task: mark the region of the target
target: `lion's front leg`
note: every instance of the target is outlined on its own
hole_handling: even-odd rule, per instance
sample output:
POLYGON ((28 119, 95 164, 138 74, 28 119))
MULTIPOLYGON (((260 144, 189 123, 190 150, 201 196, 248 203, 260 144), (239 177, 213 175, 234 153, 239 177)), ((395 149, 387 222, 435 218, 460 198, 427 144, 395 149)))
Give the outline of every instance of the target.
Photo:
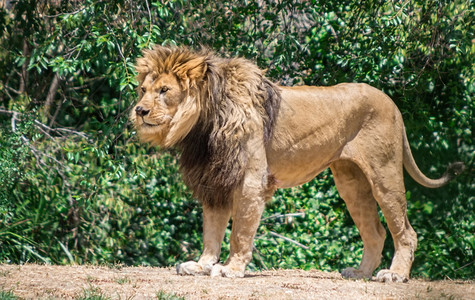
POLYGON ((203 252, 198 262, 190 261, 177 265, 177 273, 181 275, 209 275, 214 265, 218 263, 221 251, 221 244, 224 237, 225 230, 229 221, 231 212, 231 208, 215 208, 203 206, 203 241, 204 247, 203 252))
POLYGON ((232 228, 230 240, 230 254, 224 266, 219 264, 214 265, 210 276, 239 277, 243 277, 246 267, 252 259, 253 240, 259 225, 262 213, 265 207, 265 187, 267 184, 266 179, 262 180, 268 175, 260 173, 260 176, 248 176, 244 181, 242 189, 236 191, 233 203, 232 218, 232 228))
POLYGON ((248 265, 252 258, 253 240, 260 222, 261 215, 265 206, 265 201, 258 198, 252 199, 240 199, 235 202, 239 203, 233 212, 233 224, 231 234, 230 253, 225 265, 215 264, 211 272, 212 277, 216 276, 233 277, 244 277, 245 268, 248 265))

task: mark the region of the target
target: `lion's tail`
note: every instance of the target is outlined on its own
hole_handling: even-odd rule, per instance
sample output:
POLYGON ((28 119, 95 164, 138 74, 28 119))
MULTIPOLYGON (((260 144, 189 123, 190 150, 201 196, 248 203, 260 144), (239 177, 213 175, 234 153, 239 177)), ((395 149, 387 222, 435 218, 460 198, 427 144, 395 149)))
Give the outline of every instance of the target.
POLYGON ((449 165, 446 171, 443 176, 438 179, 431 179, 425 176, 419 169, 413 157, 405 130, 403 130, 403 163, 406 170, 413 179, 420 184, 426 187, 431 188, 437 188, 443 186, 463 172, 465 168, 464 162, 456 162, 449 165))

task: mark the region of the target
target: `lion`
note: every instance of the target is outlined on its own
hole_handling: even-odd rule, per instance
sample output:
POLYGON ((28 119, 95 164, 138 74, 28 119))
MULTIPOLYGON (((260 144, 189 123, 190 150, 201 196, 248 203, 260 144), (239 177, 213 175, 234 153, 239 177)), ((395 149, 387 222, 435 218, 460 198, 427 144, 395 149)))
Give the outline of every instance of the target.
POLYGON ((407 218, 403 167, 419 184, 431 188, 441 187, 463 171, 464 165, 459 162, 449 166, 445 175, 438 179, 430 179, 421 172, 413 159, 400 112, 392 100, 380 90, 363 83, 344 83, 328 87, 302 86, 289 87, 276 85, 264 76, 262 71, 251 61, 241 58, 222 58, 207 50, 193 51, 184 47, 155 46, 144 51, 136 63, 139 99, 130 116, 141 141, 167 148, 175 148, 181 150, 180 167, 185 183, 203 206, 203 251, 198 261, 189 261, 177 265, 177 273, 183 275, 203 275, 231 277, 244 277, 246 267, 252 258, 253 241, 265 206, 277 189, 302 185, 327 168, 331 169, 337 189, 360 233, 363 243, 363 255, 359 268, 346 268, 341 273, 344 278, 372 278, 373 273, 380 264, 385 237, 385 230, 378 215, 378 205, 386 220, 394 242, 395 251, 390 268, 380 270, 375 277, 380 281, 403 282, 408 281, 417 243, 417 236, 407 218), (229 257, 224 264, 219 263, 222 242, 230 217, 232 221, 229 257))

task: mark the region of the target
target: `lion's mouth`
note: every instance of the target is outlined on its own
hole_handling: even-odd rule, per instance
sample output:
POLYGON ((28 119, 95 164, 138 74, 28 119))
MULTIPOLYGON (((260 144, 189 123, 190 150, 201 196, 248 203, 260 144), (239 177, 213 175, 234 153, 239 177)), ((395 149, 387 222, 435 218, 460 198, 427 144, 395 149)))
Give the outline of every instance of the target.
POLYGON ((142 126, 149 127, 156 127, 161 125, 161 123, 157 124, 153 124, 145 122, 144 120, 142 123, 142 126))
POLYGON ((147 127, 156 127, 161 125, 161 123, 157 123, 157 124, 150 123, 145 120, 143 116, 139 116, 141 121, 141 122, 140 126, 147 127))
POLYGON ((161 121, 160 119, 157 123, 153 124, 146 121, 145 120, 143 116, 141 117, 142 121, 141 127, 142 126, 147 127, 157 127, 165 124, 165 123, 167 119, 171 119, 172 118, 168 116, 164 116, 161 121))

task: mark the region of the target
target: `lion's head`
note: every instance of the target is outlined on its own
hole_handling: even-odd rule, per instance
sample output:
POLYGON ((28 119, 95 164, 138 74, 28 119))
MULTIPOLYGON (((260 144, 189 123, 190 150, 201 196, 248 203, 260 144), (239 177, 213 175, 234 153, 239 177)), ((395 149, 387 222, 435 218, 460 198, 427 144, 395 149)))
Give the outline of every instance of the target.
POLYGON ((206 69, 206 55, 199 55, 191 52, 186 49, 172 49, 164 47, 156 47, 151 50, 145 50, 142 57, 137 60, 136 68, 138 72, 139 90, 139 101, 131 113, 131 119, 135 125, 140 138, 146 142, 167 147, 174 146, 186 136, 198 120, 200 109, 200 94, 206 69))
POLYGON ((139 101, 131 113, 131 119, 135 126, 141 140, 166 147, 178 147, 182 153, 180 162, 184 180, 198 199, 209 205, 226 205, 234 188, 241 182, 249 155, 250 149, 243 149, 243 141, 251 135, 262 133, 262 138, 265 142, 270 139, 280 104, 280 93, 278 88, 264 76, 261 70, 250 61, 240 58, 227 59, 221 58, 206 50, 197 52, 184 48, 155 46, 152 50, 143 50, 143 57, 137 60, 136 67, 138 74, 139 101))

